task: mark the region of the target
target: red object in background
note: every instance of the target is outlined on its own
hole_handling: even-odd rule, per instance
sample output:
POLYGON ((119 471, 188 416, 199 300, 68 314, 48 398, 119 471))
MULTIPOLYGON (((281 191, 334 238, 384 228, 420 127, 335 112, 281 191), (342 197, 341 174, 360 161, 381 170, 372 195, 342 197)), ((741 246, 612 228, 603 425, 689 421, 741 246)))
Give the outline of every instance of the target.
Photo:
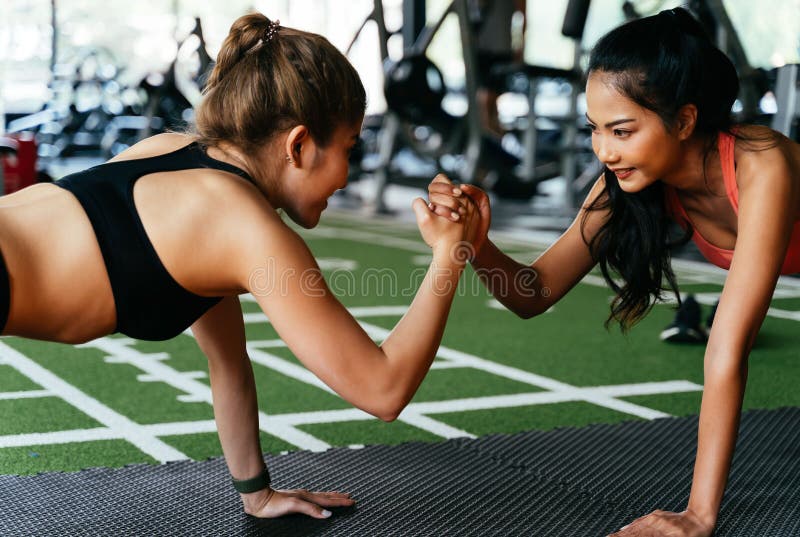
POLYGON ((2 164, 2 194, 11 193, 36 183, 37 173, 36 169, 37 151, 35 139, 32 133, 23 132, 5 137, 0 137, 0 160, 2 164))

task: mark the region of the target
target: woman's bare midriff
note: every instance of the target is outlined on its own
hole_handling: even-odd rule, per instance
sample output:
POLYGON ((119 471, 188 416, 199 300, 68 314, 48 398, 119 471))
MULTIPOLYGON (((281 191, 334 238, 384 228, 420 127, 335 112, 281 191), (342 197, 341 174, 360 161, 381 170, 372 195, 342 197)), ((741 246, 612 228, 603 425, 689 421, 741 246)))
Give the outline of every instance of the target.
POLYGON ((69 192, 53 184, 39 184, 0 198, 0 246, 9 274, 11 297, 9 316, 3 334, 71 343, 84 342, 113 332, 116 325, 115 303, 104 261, 91 224, 78 200, 69 192))

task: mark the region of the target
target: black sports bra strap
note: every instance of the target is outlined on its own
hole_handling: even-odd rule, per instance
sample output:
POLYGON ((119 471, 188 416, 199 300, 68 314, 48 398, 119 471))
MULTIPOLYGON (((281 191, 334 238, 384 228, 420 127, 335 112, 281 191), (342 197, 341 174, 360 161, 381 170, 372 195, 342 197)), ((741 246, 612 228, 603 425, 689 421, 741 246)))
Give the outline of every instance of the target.
POLYGON ((209 156, 206 149, 201 146, 198 142, 193 142, 187 147, 197 151, 200 154, 203 161, 209 168, 219 169, 220 170, 229 172, 240 176, 252 183, 254 183, 253 179, 249 174, 239 167, 233 165, 213 158, 209 156))
POLYGON ((216 169, 237 175, 254 184, 253 178, 241 168, 213 158, 209 156, 204 148, 197 142, 193 142, 171 152, 149 157, 108 162, 99 166, 112 166, 121 170, 124 176, 133 181, 146 174, 163 171, 172 171, 203 168, 216 169))

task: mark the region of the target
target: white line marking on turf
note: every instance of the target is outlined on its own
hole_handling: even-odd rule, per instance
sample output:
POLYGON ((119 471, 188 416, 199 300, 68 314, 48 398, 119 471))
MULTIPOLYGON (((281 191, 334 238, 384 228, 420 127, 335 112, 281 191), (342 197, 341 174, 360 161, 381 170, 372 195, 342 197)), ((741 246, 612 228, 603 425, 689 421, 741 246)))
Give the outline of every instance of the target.
POLYGON ((91 428, 93 429, 70 430, 41 433, 31 433, 0 436, 0 448, 21 447, 26 447, 42 445, 65 444, 70 443, 106 440, 126 439, 123 433, 118 430, 109 428, 91 428))
MULTIPOLYGON (((398 420, 445 438, 470 437, 470 433, 447 425, 423 414, 461 412, 471 410, 485 410, 574 401, 596 402, 597 397, 608 399, 615 397, 696 391, 703 388, 688 381, 670 381, 616 386, 603 386, 553 391, 429 402, 411 403, 404 410, 398 420)), ((374 420, 374 417, 358 409, 339 410, 268 415, 259 412, 261 429, 299 447, 316 451, 321 451, 330 448, 328 444, 296 428, 297 425, 351 421, 374 420)), ((0 447, 6 447, 118 438, 127 439, 124 433, 110 429, 87 429, 0 437, 0 447)), ((217 431, 213 420, 182 422, 139 426, 140 430, 154 436, 165 436, 217 431)), ((666 416, 656 411, 641 412, 641 407, 612 399, 615 405, 601 405, 649 419, 666 416)), ((474 367, 463 353, 444 348, 444 354, 450 355, 449 362, 442 363, 442 367, 474 367)), ((303 381, 320 382, 314 376, 297 378, 298 370, 292 369, 289 375, 303 381)), ((373 333, 382 332, 381 328, 367 326, 373 333)), ((540 383, 546 378, 533 375, 540 383)), ((282 359, 275 357, 277 361, 286 363, 282 359)))
POLYGON ((260 412, 260 429, 289 443, 307 450, 320 452, 329 449, 331 445, 306 432, 302 431, 291 425, 285 424, 272 419, 270 416, 263 417, 260 412))
POLYGON ((768 315, 772 317, 797 321, 800 321, 800 311, 793 311, 785 310, 777 308, 770 307, 768 310, 768 315))
MULTIPOLYGON (((378 233, 372 233, 360 231, 358 236, 352 239, 358 241, 367 241, 373 244, 383 244, 389 233, 403 233, 418 234, 417 226, 412 222, 406 222, 393 219, 386 221, 377 217, 354 216, 344 212, 332 212, 329 218, 347 223, 355 223, 360 226, 381 227, 382 231, 378 233)), ((561 235, 557 232, 530 230, 510 230, 491 230, 489 234, 492 241, 502 248, 507 249, 514 247, 526 248, 540 252, 550 247, 555 240, 561 235)), ((715 283, 722 286, 727 276, 727 271, 704 261, 696 261, 681 259, 673 259, 672 264, 680 278, 685 276, 700 278, 704 276, 703 283, 715 283)), ((778 281, 778 286, 784 286, 791 289, 800 289, 800 279, 787 276, 781 276, 778 281)), ((419 248, 405 248, 401 246, 396 247, 416 252, 419 248)), ((336 238, 335 231, 330 231, 325 234, 336 238)), ((347 232, 353 228, 347 228, 341 231, 347 232)), ((300 229, 301 234, 308 231, 300 229)))
MULTIPOLYGON (((574 400, 581 400, 625 413, 648 419, 653 419, 670 416, 669 414, 631 403, 617 400, 601 393, 594 392, 590 389, 577 387, 546 377, 494 362, 441 346, 437 354, 458 363, 500 376, 546 389, 571 395, 574 400)), ((383 330, 387 334, 389 333, 377 326, 361 323, 365 328, 369 327, 370 331, 375 334, 383 330)), ((702 390, 702 386, 696 385, 696 390, 702 390)))
MULTIPOLYGON (((601 386, 577 389, 572 392, 556 392, 548 391, 425 402, 413 402, 405 408, 398 420, 445 438, 470 437, 469 433, 432 419, 425 414, 434 414, 530 406, 577 401, 585 401, 585 395, 601 395, 613 397, 624 397, 697 391, 698 386, 688 381, 669 381, 624 385, 601 386)), ((374 420, 374 417, 356 408, 338 410, 291 413, 268 415, 260 414, 262 429, 271 434, 277 430, 283 439, 306 449, 322 450, 327 449, 329 445, 297 429, 298 426, 316 424, 374 420)), ((125 439, 124 432, 106 428, 89 429, 0 436, 0 447, 16 447, 110 439, 125 439)), ((138 426, 146 434, 159 437, 206 433, 216 433, 216 426, 213 420, 152 424, 138 426)))
MULTIPOLYGON (((206 377, 203 372, 180 372, 170 367, 162 362, 165 353, 155 353, 151 354, 141 353, 130 346, 136 344, 135 340, 128 338, 100 338, 79 347, 88 347, 100 349, 110 354, 109 358, 112 363, 126 363, 132 365, 145 372, 144 379, 151 382, 162 382, 184 393, 179 395, 179 400, 187 402, 204 402, 212 405, 212 396, 210 386, 197 380, 198 376, 206 377)), ((315 450, 327 449, 329 445, 301 431, 293 430, 292 426, 283 426, 275 428, 270 427, 270 421, 267 414, 259 411, 259 420, 261 430, 304 449, 315 450)), ((281 360, 283 364, 290 366, 294 365, 281 360)), ((308 371, 304 369, 307 374, 312 375, 308 371)))
POLYGON ((47 390, 56 394, 70 404, 97 421, 115 431, 139 449, 156 460, 162 462, 187 459, 186 455, 155 437, 147 434, 140 425, 113 410, 62 379, 24 355, 3 342, 0 342, 0 354, 6 362, 18 371, 47 390))
POLYGON ((331 423, 351 421, 362 421, 376 419, 371 415, 357 408, 347 408, 349 409, 318 411, 302 412, 296 413, 274 414, 269 416, 270 420, 276 423, 293 426, 323 423, 331 423))
MULTIPOLYGON (((391 317, 404 315, 408 309, 408 306, 379 306, 377 307, 359 307, 347 308, 350 313, 355 317, 391 317)), ((262 312, 252 312, 243 314, 244 324, 268 323, 270 319, 262 312)))
POLYGON ((420 240, 414 240, 351 229, 332 228, 325 226, 318 226, 311 230, 304 230, 302 234, 315 238, 343 239, 361 242, 374 246, 390 246, 409 251, 430 254, 430 247, 420 240))
POLYGON ((464 368, 465 366, 461 364, 440 358, 433 362, 430 368, 431 369, 439 370, 464 368))
POLYGON ((217 428, 214 420, 198 420, 196 421, 161 423, 144 426, 150 433, 156 436, 169 436, 184 435, 202 433, 217 433, 217 428))
MULTIPOLYGON (((442 346, 436 356, 449 360, 449 363, 434 366, 433 368, 440 369, 459 367, 469 367, 555 392, 558 401, 582 401, 646 419, 653 419, 670 416, 663 412, 625 401, 615 399, 613 394, 588 388, 576 387, 553 379, 487 360, 442 346)), ((329 392, 335 393, 305 368, 296 364, 292 364, 281 358, 248 346, 248 350, 253 353, 253 361, 277 370, 286 375, 329 392)), ((381 327, 363 322, 359 322, 372 339, 381 340, 388 336, 389 331, 381 327)), ((676 391, 702 391, 702 386, 684 381, 677 381, 667 386, 676 387, 676 391)), ((356 313, 365 315, 374 313, 383 309, 382 308, 364 308, 356 313)), ((272 340, 269 345, 278 345, 272 340)), ((443 429, 450 426, 440 424, 443 429)), ((403 420, 402 413, 399 419, 403 420)))
POLYGON ((335 258, 316 258, 317 263, 321 270, 356 270, 359 265, 355 260, 335 258))
POLYGON ((275 348, 286 348, 287 346, 285 342, 281 339, 273 339, 271 340, 247 340, 246 344, 248 348, 251 347, 256 349, 275 348))
MULTIPOLYGON (((368 232, 350 228, 344 229, 338 229, 323 226, 323 230, 305 230, 301 232, 322 237, 345 239, 376 245, 392 246, 405 251, 430 253, 429 247, 420 242, 408 239, 390 236, 384 233, 368 232)), ((499 241, 508 245, 516 245, 540 250, 549 247, 558 237, 559 233, 541 232, 529 230, 507 230, 498 232, 491 232, 490 237, 495 242, 499 241)), ((703 282, 714 283, 722 286, 727 278, 727 271, 705 262, 677 259, 672 259, 672 265, 679 277, 696 278, 703 282)), ((781 275, 778 280, 777 288, 800 289, 800 279, 781 275)), ((588 274, 589 278, 582 283, 599 286, 606 286, 602 277, 588 274)), ((401 222, 393 227, 398 230, 404 228, 401 222)), ((406 226, 408 232, 413 231, 413 226, 406 226)), ((358 221, 364 223, 363 218, 358 221)))
POLYGON ((286 376, 313 386, 332 394, 336 393, 305 367, 292 363, 277 356, 254 347, 248 342, 247 347, 248 355, 253 362, 278 372, 286 376))
POLYGON ((0 400, 5 400, 22 399, 33 398, 52 397, 56 395, 48 390, 30 390, 28 391, 20 391, 4 392, 0 392, 0 400))
POLYGON ((136 378, 142 382, 162 382, 172 387, 197 401, 201 401, 211 404, 212 400, 211 393, 209 386, 196 380, 206 376, 205 372, 198 371, 180 372, 162 362, 169 356, 165 353, 142 353, 131 347, 137 342, 129 338, 111 338, 105 337, 77 346, 79 348, 94 348, 109 354, 104 360, 108 363, 131 365, 144 372, 136 378))
POLYGON ((582 283, 593 286, 607 288, 608 285, 603 277, 591 274, 586 274, 581 281, 582 283))
MULTIPOLYGON (((469 398, 450 400, 413 403, 408 406, 410 412, 422 414, 435 414, 481 410, 490 410, 502 408, 510 408, 569 402, 585 402, 587 397, 598 394, 598 388, 604 391, 602 395, 614 397, 697 391, 694 386, 685 386, 681 389, 672 389, 671 383, 644 383, 640 388, 633 390, 631 385, 611 386, 579 389, 571 392, 563 391, 549 391, 469 398)), ((647 416, 639 416, 648 419, 654 419, 647 416)))
POLYGON ((398 420, 443 438, 476 438, 476 436, 468 432, 446 424, 416 412, 404 409, 398 420))
MULTIPOLYGON (((672 381, 668 383, 649 383, 645 385, 629 385, 630 393, 622 391, 615 395, 620 387, 611 387, 604 391, 593 388, 580 388, 532 373, 482 359, 472 355, 441 346, 436 355, 449 361, 435 365, 431 368, 440 369, 459 367, 471 367, 489 373, 546 389, 552 391, 534 396, 534 401, 539 400, 556 402, 571 401, 583 401, 646 419, 653 419, 670 416, 669 414, 614 398, 629 395, 636 395, 642 393, 670 393, 670 391, 701 391, 702 386, 684 381, 672 381)), ((281 358, 252 347, 248 343, 248 348, 253 354, 254 361, 275 369, 286 375, 334 394, 334 392, 302 366, 292 364, 281 358)), ((463 431, 456 433, 446 424, 427 418, 425 429, 430 431, 439 430, 445 438, 452 434, 462 435, 463 431)), ((389 331, 381 327, 367 323, 359 322, 372 338, 380 340, 388 336, 389 331)), ((412 403, 406 408, 412 417, 422 424, 421 414, 425 411, 412 411, 416 404, 412 403)), ((364 308, 363 314, 374 313, 382 308, 364 308)), ((458 400, 450 411, 459 411, 457 406, 466 400, 458 400)), ((278 346, 276 340, 268 340, 269 346, 278 346)), ((400 414, 399 421, 405 421, 405 414, 400 414)), ((346 420, 356 419, 351 414, 346 420)), ((310 419, 321 419, 317 416, 310 419)))

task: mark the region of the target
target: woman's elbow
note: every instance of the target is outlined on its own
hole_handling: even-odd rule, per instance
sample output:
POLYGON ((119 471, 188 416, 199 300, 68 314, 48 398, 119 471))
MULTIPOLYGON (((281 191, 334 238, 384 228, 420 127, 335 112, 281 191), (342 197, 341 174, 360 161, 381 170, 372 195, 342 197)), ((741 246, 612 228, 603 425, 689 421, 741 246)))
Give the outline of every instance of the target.
POLYGON ((544 312, 539 308, 530 304, 524 304, 520 305, 516 305, 513 307, 508 308, 520 318, 525 320, 530 319, 539 315, 544 312))
POLYGON ((389 400, 387 399, 379 404, 371 406, 368 408, 363 408, 361 409, 382 421, 389 423, 396 420, 407 405, 407 401, 389 400))
POLYGON ((387 422, 395 421, 408 404, 414 393, 408 395, 405 390, 399 390, 396 379, 391 385, 378 388, 376 383, 372 390, 365 390, 360 393, 361 398, 349 400, 352 404, 361 410, 382 421, 387 422))
POLYGON ((402 410, 403 409, 397 410, 391 410, 375 417, 386 423, 390 423, 396 420, 399 416, 402 410))

